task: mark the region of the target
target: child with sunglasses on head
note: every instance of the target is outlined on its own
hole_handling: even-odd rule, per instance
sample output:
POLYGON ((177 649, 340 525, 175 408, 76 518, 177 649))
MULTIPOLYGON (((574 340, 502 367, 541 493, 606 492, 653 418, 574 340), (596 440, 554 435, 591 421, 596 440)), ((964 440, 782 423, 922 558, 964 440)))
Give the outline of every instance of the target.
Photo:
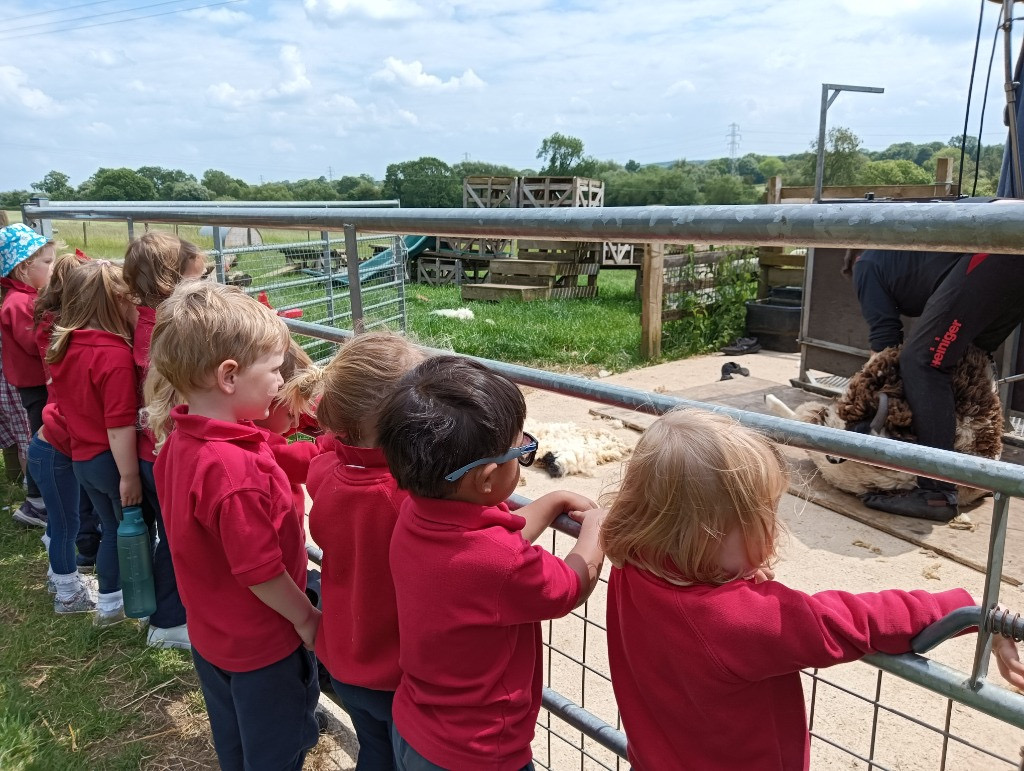
POLYGON ((146 382, 147 406, 157 441, 162 443, 153 470, 181 596, 187 611, 192 654, 206 703, 215 746, 221 766, 228 769, 298 769, 319 737, 314 711, 319 695, 317 668, 312 652, 320 615, 307 599, 305 534, 293 502, 289 482, 268 445, 268 433, 251 422, 266 418, 284 382, 279 372, 290 337, 282 319, 236 287, 197 281, 182 283, 157 311, 150 351, 152 371, 146 382), (165 435, 168 412, 175 428, 165 435))
POLYGON ((92 260, 73 268, 64 280, 59 321, 54 327, 50 349, 47 356, 56 406, 66 422, 74 474, 91 501, 103 527, 97 557, 99 585, 95 623, 101 626, 124 620, 116 542, 116 533, 123 506, 140 504, 142 493, 136 449, 136 376, 131 351, 131 304, 120 268, 105 260, 92 260))
POLYGON ((601 513, 589 499, 566 491, 551 493, 513 513, 504 502, 517 488, 521 465, 530 465, 537 451, 537 442, 522 432, 527 408, 518 386, 469 359, 451 356, 429 358, 403 377, 380 407, 377 431, 387 464, 399 487, 408 492, 391 540, 390 561, 397 603, 402 675, 393 703, 395 757, 398 770, 486 767, 503 771, 532 768, 531 743, 541 702, 542 656, 540 621, 562 617, 586 601, 597 582, 603 557, 598 541, 601 513), (579 540, 564 560, 532 544, 562 512, 583 523, 579 540))
MULTIPOLYGON (((182 281, 197 279, 203 276, 206 262, 203 252, 193 244, 165 231, 149 231, 131 242, 126 249, 124 261, 124 277, 136 305, 137 319, 134 326, 132 351, 140 388, 138 406, 143 408, 143 395, 141 391, 149 369, 149 351, 157 309, 182 281)), ((143 515, 151 529, 155 525, 158 538, 153 555, 153 573, 156 609, 149 619, 147 642, 151 647, 189 649, 190 645, 185 609, 179 594, 164 523, 154 481, 155 441, 152 430, 143 422, 138 437, 137 451, 143 488, 143 515)))
MULTIPOLYGON (((42 425, 42 411, 48 400, 47 379, 35 342, 33 318, 34 306, 39 290, 46 286, 56 255, 54 242, 21 223, 16 223, 0 229, 0 286, 3 290, 3 299, 0 308, 0 336, 2 340, 2 364, 4 376, 17 390, 28 417, 30 434, 34 434, 42 425)), ((26 473, 27 498, 13 514, 14 520, 23 524, 46 527, 46 509, 37 484, 29 469, 26 473)))
MULTIPOLYGON (((771 565, 782 526, 776 511, 788 484, 784 461, 770 440, 721 415, 694 410, 668 412, 645 431, 636 448, 601 530, 601 541, 612 564, 607 605, 608 652, 614 691, 628 739, 629 761, 639 771, 684 768, 717 769, 808 769, 811 753, 799 670, 852 662, 872 652, 906 653, 915 634, 957 608, 975 604, 964 589, 936 593, 892 590, 861 594, 827 590, 810 596, 772 580, 771 565)), ((993 643, 1001 671, 1015 686, 1024 686, 1024 668, 1011 641, 1000 637, 993 643)))
POLYGON ((391 733, 393 696, 400 680, 399 657, 399 623, 389 559, 392 532, 408 493, 398 488, 377 441, 376 416, 382 399, 406 373, 424 359, 419 349, 400 335, 367 332, 346 343, 320 374, 307 369, 305 387, 316 391, 318 423, 336 438, 332 451, 315 458, 309 466, 307 488, 313 501, 309 517, 310 533, 323 552, 321 587, 323 613, 316 646, 317 655, 331 675, 332 685, 352 719, 360 747, 356 767, 362 771, 385 771, 394 767, 391 733))

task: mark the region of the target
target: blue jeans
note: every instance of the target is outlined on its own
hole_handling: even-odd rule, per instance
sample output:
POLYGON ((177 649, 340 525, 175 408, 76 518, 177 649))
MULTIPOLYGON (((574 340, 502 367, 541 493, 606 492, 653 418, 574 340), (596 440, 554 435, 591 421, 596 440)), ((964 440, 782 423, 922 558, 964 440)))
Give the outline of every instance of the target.
MULTIPOLYGON (((45 385, 17 388, 20 399, 28 417, 30 435, 34 436, 43 424, 42 413, 48 399, 48 391, 45 385)), ((26 471, 26 485, 28 497, 39 497, 41 492, 30 470, 27 466, 26 471)))
POLYGON ((314 713, 319 697, 319 689, 316 660, 312 652, 300 645, 293 653, 278 662, 250 672, 234 673, 219 668, 204 659, 193 646, 192 654, 206 704, 215 748, 222 771, 301 771, 306 753, 318 742, 319 733, 314 713))
MULTIPOLYGON (((448 771, 442 767, 435 765, 421 755, 406 741, 392 723, 392 740, 395 757, 395 763, 398 771, 448 771)), ((531 761, 519 771, 536 771, 531 761)))
POLYGON ((356 771, 391 771, 395 766, 391 734, 393 724, 392 713, 393 691, 380 691, 342 683, 331 676, 331 683, 334 691, 352 720, 359 746, 356 771))
POLYGON ((101 535, 101 531, 99 519, 86 492, 79 485, 79 528, 76 543, 79 554, 95 560, 99 546, 101 535))
POLYGON ((72 466, 75 475, 84 491, 88 496, 100 521, 102 530, 97 556, 96 571, 98 575, 100 594, 114 593, 121 589, 116 539, 118 524, 121 517, 120 484, 120 475, 111 452, 108 450, 87 461, 73 461, 72 466))
POLYGON ((48 550, 50 565, 54 573, 64 575, 76 572, 75 545, 79 530, 79 509, 80 487, 72 469, 72 460, 35 434, 30 441, 27 457, 27 464, 43 498, 48 514, 48 531, 50 542, 48 550))
POLYGON ((155 525, 159 537, 153 555, 153 573, 156 601, 156 609, 150 617, 150 625, 165 629, 186 624, 186 612, 179 595, 166 532, 156 491, 152 462, 140 460, 139 465, 143 491, 143 510, 149 512, 155 525))

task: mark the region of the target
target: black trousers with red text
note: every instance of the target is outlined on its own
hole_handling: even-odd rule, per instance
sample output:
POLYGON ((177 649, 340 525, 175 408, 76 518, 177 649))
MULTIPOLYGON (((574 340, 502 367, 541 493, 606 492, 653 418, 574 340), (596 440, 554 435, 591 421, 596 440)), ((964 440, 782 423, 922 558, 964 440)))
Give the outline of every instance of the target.
MULTIPOLYGON (((955 409, 952 378, 956 365, 971 344, 989 352, 993 352, 1024 318, 1024 255, 982 254, 964 254, 928 300, 901 352, 900 365, 905 395, 913 413, 913 428, 920 444, 941 449, 953 449, 955 430, 955 409)), ((952 489, 953 485, 919 477, 919 486, 931 489, 952 489)))

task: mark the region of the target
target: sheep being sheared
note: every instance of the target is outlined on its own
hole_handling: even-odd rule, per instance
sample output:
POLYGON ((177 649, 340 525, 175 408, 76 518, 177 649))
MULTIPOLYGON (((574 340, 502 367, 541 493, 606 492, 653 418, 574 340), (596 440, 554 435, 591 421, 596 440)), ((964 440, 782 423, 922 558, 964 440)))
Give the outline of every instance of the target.
POLYGON ((524 430, 536 437, 539 445, 537 464, 545 468, 552 477, 560 477, 570 475, 592 475, 600 464, 621 460, 630 454, 631 449, 627 443, 611 432, 600 428, 584 428, 572 423, 532 423, 528 420, 524 430))
MULTIPOLYGON (((911 412, 903 393, 898 362, 900 347, 893 347, 874 354, 859 372, 851 378, 844 393, 830 404, 806 403, 792 410, 775 397, 767 396, 766 401, 776 414, 814 424, 878 435, 911 442, 917 440, 912 431, 911 412)), ((1003 419, 990 361, 986 353, 971 346, 957 365, 953 379, 956 420, 955 451, 995 459, 1001 455, 1003 419)), ((851 461, 843 461, 824 454, 807 451, 823 479, 841 490, 859 495, 872 492, 910 489, 916 486, 915 475, 851 461)), ((970 503, 984 496, 986 492, 973 488, 959 487, 960 503, 970 503)))

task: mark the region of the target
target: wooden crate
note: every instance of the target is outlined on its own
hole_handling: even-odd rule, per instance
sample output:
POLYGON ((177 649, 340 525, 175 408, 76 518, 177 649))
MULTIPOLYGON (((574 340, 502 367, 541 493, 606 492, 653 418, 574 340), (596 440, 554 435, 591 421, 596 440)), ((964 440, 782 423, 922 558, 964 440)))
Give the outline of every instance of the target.
POLYGON ((508 299, 522 301, 546 300, 550 298, 551 288, 538 286, 483 283, 463 285, 461 293, 462 300, 474 300, 499 301, 508 299))
POLYGON ((600 180, 581 177, 523 177, 519 179, 518 208, 585 207, 604 206, 604 183, 600 180))
POLYGON ((451 236, 436 236, 435 247, 430 251, 441 256, 464 259, 469 258, 485 259, 500 258, 512 258, 512 239, 451 236))
POLYGON ((463 178, 463 208, 516 208, 518 204, 518 191, 519 181, 518 177, 493 177, 475 176, 463 178))
POLYGON ((432 285, 463 284, 480 283, 486 281, 489 274, 489 260, 464 259, 452 258, 427 252, 421 255, 417 260, 417 282, 432 285))
POLYGON ((517 255, 519 259, 534 260, 548 260, 598 263, 598 258, 602 249, 602 244, 593 242, 553 241, 532 240, 520 239, 517 243, 517 255))

